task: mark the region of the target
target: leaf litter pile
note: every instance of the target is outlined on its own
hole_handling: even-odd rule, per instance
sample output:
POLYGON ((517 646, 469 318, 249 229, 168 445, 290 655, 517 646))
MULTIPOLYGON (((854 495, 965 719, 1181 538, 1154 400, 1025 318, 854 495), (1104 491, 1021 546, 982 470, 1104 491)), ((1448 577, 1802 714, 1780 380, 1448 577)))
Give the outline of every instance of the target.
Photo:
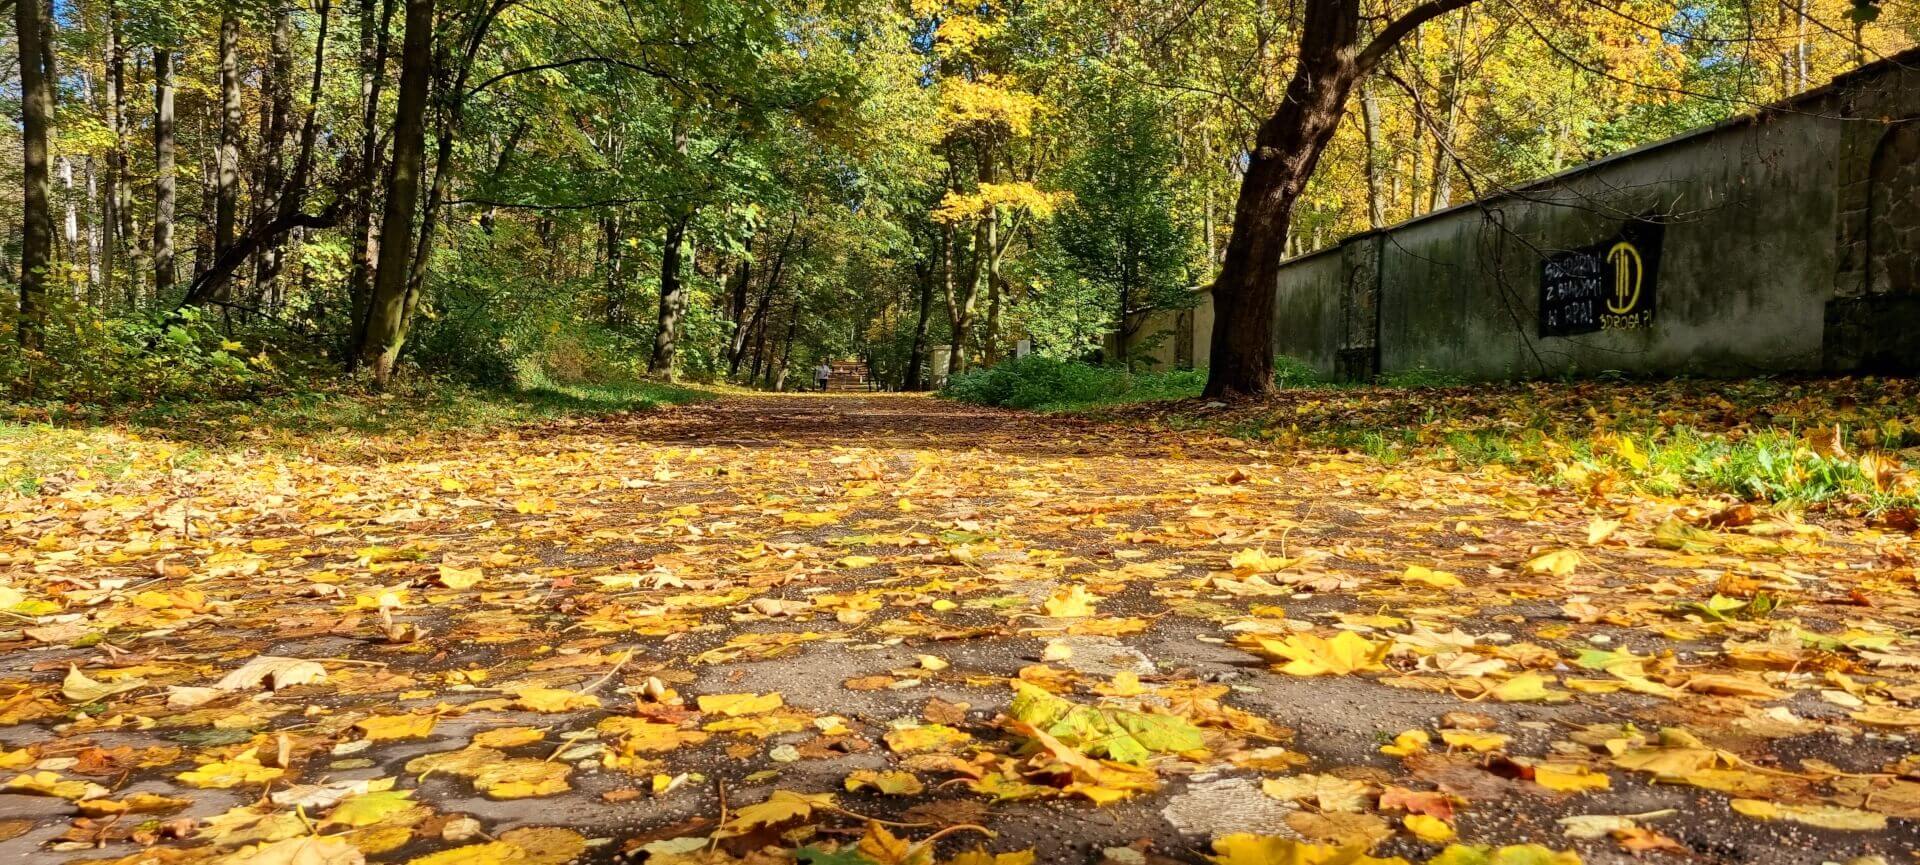
POLYGON ((435 434, 380 463, 255 451, 168 471, 165 441, 118 439, 131 470, 112 479, 74 470, 1 502, 0 852, 34 861, 301 865, 618 862, 1020 865, 1037 862, 1394 863, 1526 865, 1629 861, 1902 863, 1920 846, 1920 612, 1910 534, 1881 522, 1603 489, 1577 493, 1499 472, 1382 465, 1362 457, 975 409, 911 397, 739 397, 634 418, 532 427, 492 437, 435 434))

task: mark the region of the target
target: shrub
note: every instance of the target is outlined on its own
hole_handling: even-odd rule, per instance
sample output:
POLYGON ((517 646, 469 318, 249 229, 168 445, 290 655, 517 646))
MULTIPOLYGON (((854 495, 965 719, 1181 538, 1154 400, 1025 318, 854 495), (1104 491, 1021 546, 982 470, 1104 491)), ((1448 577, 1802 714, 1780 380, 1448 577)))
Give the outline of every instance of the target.
MULTIPOLYGON (((247 399, 297 388, 309 359, 273 350, 275 344, 299 340, 286 334, 223 324, 217 315, 190 307, 173 313, 104 316, 92 308, 58 304, 49 313, 43 350, 0 352, 0 375, 12 397, 23 402, 111 404, 146 403, 181 398, 247 399)), ((11 332, 0 335, 11 342, 11 332)))
POLYGON ((1053 410, 1128 402, 1197 396, 1206 382, 1204 370, 1179 370, 1138 374, 1119 367, 1099 366, 1032 355, 988 368, 974 370, 952 377, 940 394, 947 398, 978 404, 1030 409, 1053 410))

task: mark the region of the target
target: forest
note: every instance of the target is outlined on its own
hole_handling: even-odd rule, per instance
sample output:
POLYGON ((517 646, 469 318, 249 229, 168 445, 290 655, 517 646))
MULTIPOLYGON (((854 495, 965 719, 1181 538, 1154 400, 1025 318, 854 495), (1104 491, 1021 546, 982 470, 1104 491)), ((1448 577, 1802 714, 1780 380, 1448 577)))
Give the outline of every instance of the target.
POLYGON ((271 393, 328 381, 384 387, 396 376, 512 387, 547 381, 685 379, 781 390, 820 360, 859 360, 888 389, 927 388, 937 347, 951 374, 999 362, 1024 345, 1043 356, 1126 365, 1102 340, 1211 286, 1240 329, 1215 340, 1216 392, 1258 392, 1273 379, 1258 286, 1280 259, 1768 103, 1915 43, 1920 9, 1896 0, 1433 0, 1421 4, 1336 0, 992 0, 10 0, 0 95, 13 122, 0 129, 0 270, 18 289, 0 326, 0 377, 14 400, 103 404, 271 393))

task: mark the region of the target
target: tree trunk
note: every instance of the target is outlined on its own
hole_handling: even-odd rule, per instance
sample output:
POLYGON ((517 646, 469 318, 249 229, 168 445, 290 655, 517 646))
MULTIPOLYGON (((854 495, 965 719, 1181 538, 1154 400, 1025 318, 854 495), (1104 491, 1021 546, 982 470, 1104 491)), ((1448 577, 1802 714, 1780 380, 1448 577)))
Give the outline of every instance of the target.
MULTIPOLYGON (((970 241, 971 251, 968 257, 968 271, 964 279, 964 290, 957 295, 954 277, 951 266, 943 276, 950 328, 950 346, 949 377, 966 371, 967 361, 965 352, 967 335, 971 325, 976 306, 980 279, 983 273, 981 256, 989 254, 983 247, 984 221, 976 226, 970 241)), ((948 242, 950 249, 956 241, 956 231, 948 227, 948 242)))
POLYGON ((605 278, 606 303, 605 310, 605 320, 608 327, 617 329, 625 327, 628 323, 626 296, 627 287, 623 267, 623 242, 621 232, 621 215, 617 210, 601 218, 606 271, 605 278))
POLYGON ((987 256, 986 278, 988 294, 988 310, 985 324, 984 351, 986 365, 990 367, 1000 362, 1001 322, 1004 288, 1004 281, 1001 270, 1003 248, 1000 236, 1000 211, 995 207, 987 216, 986 244, 987 256))
POLYGON ((361 347, 366 344, 366 327, 371 308, 373 278, 378 254, 378 226, 374 218, 373 192, 380 161, 378 130, 379 105, 384 87, 387 50, 394 0, 382 0, 379 18, 375 19, 374 0, 360 0, 360 45, 361 133, 350 195, 352 218, 349 241, 351 245, 348 291, 352 322, 347 362, 350 369, 359 362, 361 347))
POLYGON ((798 310, 797 300, 789 309, 788 326, 782 345, 778 348, 777 362, 768 367, 768 380, 772 390, 783 391, 791 362, 791 350, 797 331, 799 317, 798 310))
POLYGON ((1471 18, 1470 13, 1463 13, 1460 17, 1452 49, 1451 65, 1443 77, 1440 112, 1442 116, 1436 119, 1437 127, 1434 132, 1435 150, 1431 174, 1432 187, 1428 210, 1433 212, 1451 205, 1451 165, 1452 147, 1459 123, 1462 82, 1466 74, 1467 55, 1466 38, 1471 18))
POLYGON ((1384 167, 1380 138, 1380 113, 1377 99, 1367 84, 1363 83, 1359 86, 1366 154, 1365 159, 1365 176, 1368 194, 1369 227, 1375 229, 1386 227, 1388 202, 1382 182, 1384 167))
POLYGON ((22 112, 23 189, 23 229, 20 261, 18 339, 23 348, 36 349, 43 347, 45 318, 45 289, 52 265, 53 228, 50 207, 49 138, 54 108, 51 48, 44 43, 48 13, 41 0, 15 0, 16 43, 18 48, 22 112))
POLYGON ((402 66, 393 132, 393 160, 387 176, 387 197, 383 213, 376 272, 365 335, 359 353, 363 362, 371 366, 376 386, 383 387, 388 383, 405 342, 410 321, 408 298, 414 215, 419 203, 425 144, 425 118, 432 67, 432 33, 435 0, 406 0, 405 34, 402 49, 402 66))
MULTIPOLYGON (((72 159, 68 156, 62 155, 59 159, 63 214, 61 238, 64 245, 63 260, 70 266, 80 258, 81 223, 72 159)), ((76 298, 79 294, 80 285, 72 285, 72 289, 76 298)))
MULTIPOLYGON (((488 187, 496 186, 503 178, 528 126, 526 119, 519 119, 514 125, 502 147, 493 167, 488 176, 488 187)), ((479 226, 483 233, 490 235, 493 233, 498 209, 490 204, 483 211, 479 221, 479 226)))
POLYGON ((906 368, 901 380, 901 390, 913 391, 922 389, 923 368, 927 334, 932 301, 935 265, 930 264, 919 270, 917 282, 918 296, 917 315, 912 344, 906 368))
POLYGON ((153 238, 154 293, 156 297, 164 297, 173 291, 176 273, 174 237, 177 173, 175 158, 175 87, 173 81, 173 55, 170 48, 154 48, 155 117, 154 134, 156 169, 153 238))
POLYGON ((1279 109, 1260 126, 1236 204, 1234 226, 1222 272, 1214 289, 1216 313, 1206 395, 1215 398, 1261 395, 1274 391, 1274 292, 1293 208, 1332 136, 1350 93, 1392 47, 1433 17, 1466 6, 1474 0, 1427 0, 1385 25, 1363 51, 1359 46, 1360 0, 1306 0, 1296 68, 1279 109))
POLYGON ((726 295, 727 306, 726 318, 734 327, 729 340, 728 355, 730 360, 744 344, 747 311, 750 298, 754 241, 758 238, 750 236, 747 241, 746 250, 727 278, 728 288, 726 295))
MULTIPOLYGON (((121 223, 122 204, 119 197, 125 171, 123 111, 124 55, 121 43, 121 25, 115 0, 108 0, 105 7, 106 28, 102 50, 105 71, 102 104, 112 141, 105 154, 106 166, 102 177, 100 266, 102 297, 111 302, 115 295, 121 223)), ((137 297, 134 281, 129 278, 125 305, 131 309, 137 297)))
MULTIPOLYGON (((274 27, 271 38, 268 86, 269 108, 264 112, 265 132, 262 138, 260 158, 260 178, 254 203, 253 224, 264 224, 280 215, 282 198, 288 194, 285 149, 291 131, 293 104, 292 16, 290 8, 283 5, 274 10, 274 27)), ((255 257, 254 291, 264 294, 277 277, 281 267, 281 239, 277 237, 270 240, 255 257)), ((324 23, 325 12, 319 13, 324 23)), ((316 63, 323 59, 316 54, 316 63)))
MULTIPOLYGON (((766 286, 752 312, 736 329, 729 357, 729 376, 736 375, 744 359, 750 334, 757 329, 764 335, 763 323, 781 281, 788 252, 796 230, 795 226, 791 226, 783 238, 769 271, 766 286)), ((750 273, 743 277, 741 285, 742 299, 751 288, 750 273)), ((750 373, 748 380, 754 378, 750 373)), ((756 356, 759 349, 755 348, 756 356)))
POLYGON ((215 201, 213 231, 213 251, 216 255, 231 246, 235 237, 240 177, 240 139, 243 116, 238 59, 239 24, 234 8, 229 4, 222 17, 219 33, 219 81, 221 100, 218 153, 215 181, 215 201))
POLYGON ((687 227, 692 217, 691 213, 671 215, 666 231, 663 247, 659 288, 659 305, 654 346, 649 362, 649 372, 671 381, 676 377, 675 363, 679 330, 688 302, 688 290, 681 273, 687 227))

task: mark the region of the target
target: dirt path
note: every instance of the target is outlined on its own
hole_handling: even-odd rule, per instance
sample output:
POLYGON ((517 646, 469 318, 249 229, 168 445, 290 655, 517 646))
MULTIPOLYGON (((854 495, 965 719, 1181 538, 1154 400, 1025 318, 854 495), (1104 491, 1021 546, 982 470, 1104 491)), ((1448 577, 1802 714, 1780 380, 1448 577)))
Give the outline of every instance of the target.
MULTIPOLYGON (((1627 499, 1580 500, 1496 470, 1391 469, 1341 454, 1268 452, 1241 442, 962 407, 918 396, 737 397, 630 418, 420 445, 410 459, 371 465, 259 456, 139 484, 73 478, 37 498, 0 501, 0 548, 16 629, 0 633, 0 765, 22 776, 0 802, 0 855, 44 861, 273 861, 303 843, 346 862, 465 861, 790 861, 758 849, 852 845, 876 816, 911 843, 936 833, 940 861, 978 845, 1055 862, 1199 861, 1233 832, 1313 840, 1424 862, 1452 831, 1465 844, 1540 844, 1604 863, 1646 855, 1698 862, 1914 861, 1920 814, 1914 580, 1903 537, 1627 499)), ((867 861, 886 862, 884 839, 868 838, 867 861)))

